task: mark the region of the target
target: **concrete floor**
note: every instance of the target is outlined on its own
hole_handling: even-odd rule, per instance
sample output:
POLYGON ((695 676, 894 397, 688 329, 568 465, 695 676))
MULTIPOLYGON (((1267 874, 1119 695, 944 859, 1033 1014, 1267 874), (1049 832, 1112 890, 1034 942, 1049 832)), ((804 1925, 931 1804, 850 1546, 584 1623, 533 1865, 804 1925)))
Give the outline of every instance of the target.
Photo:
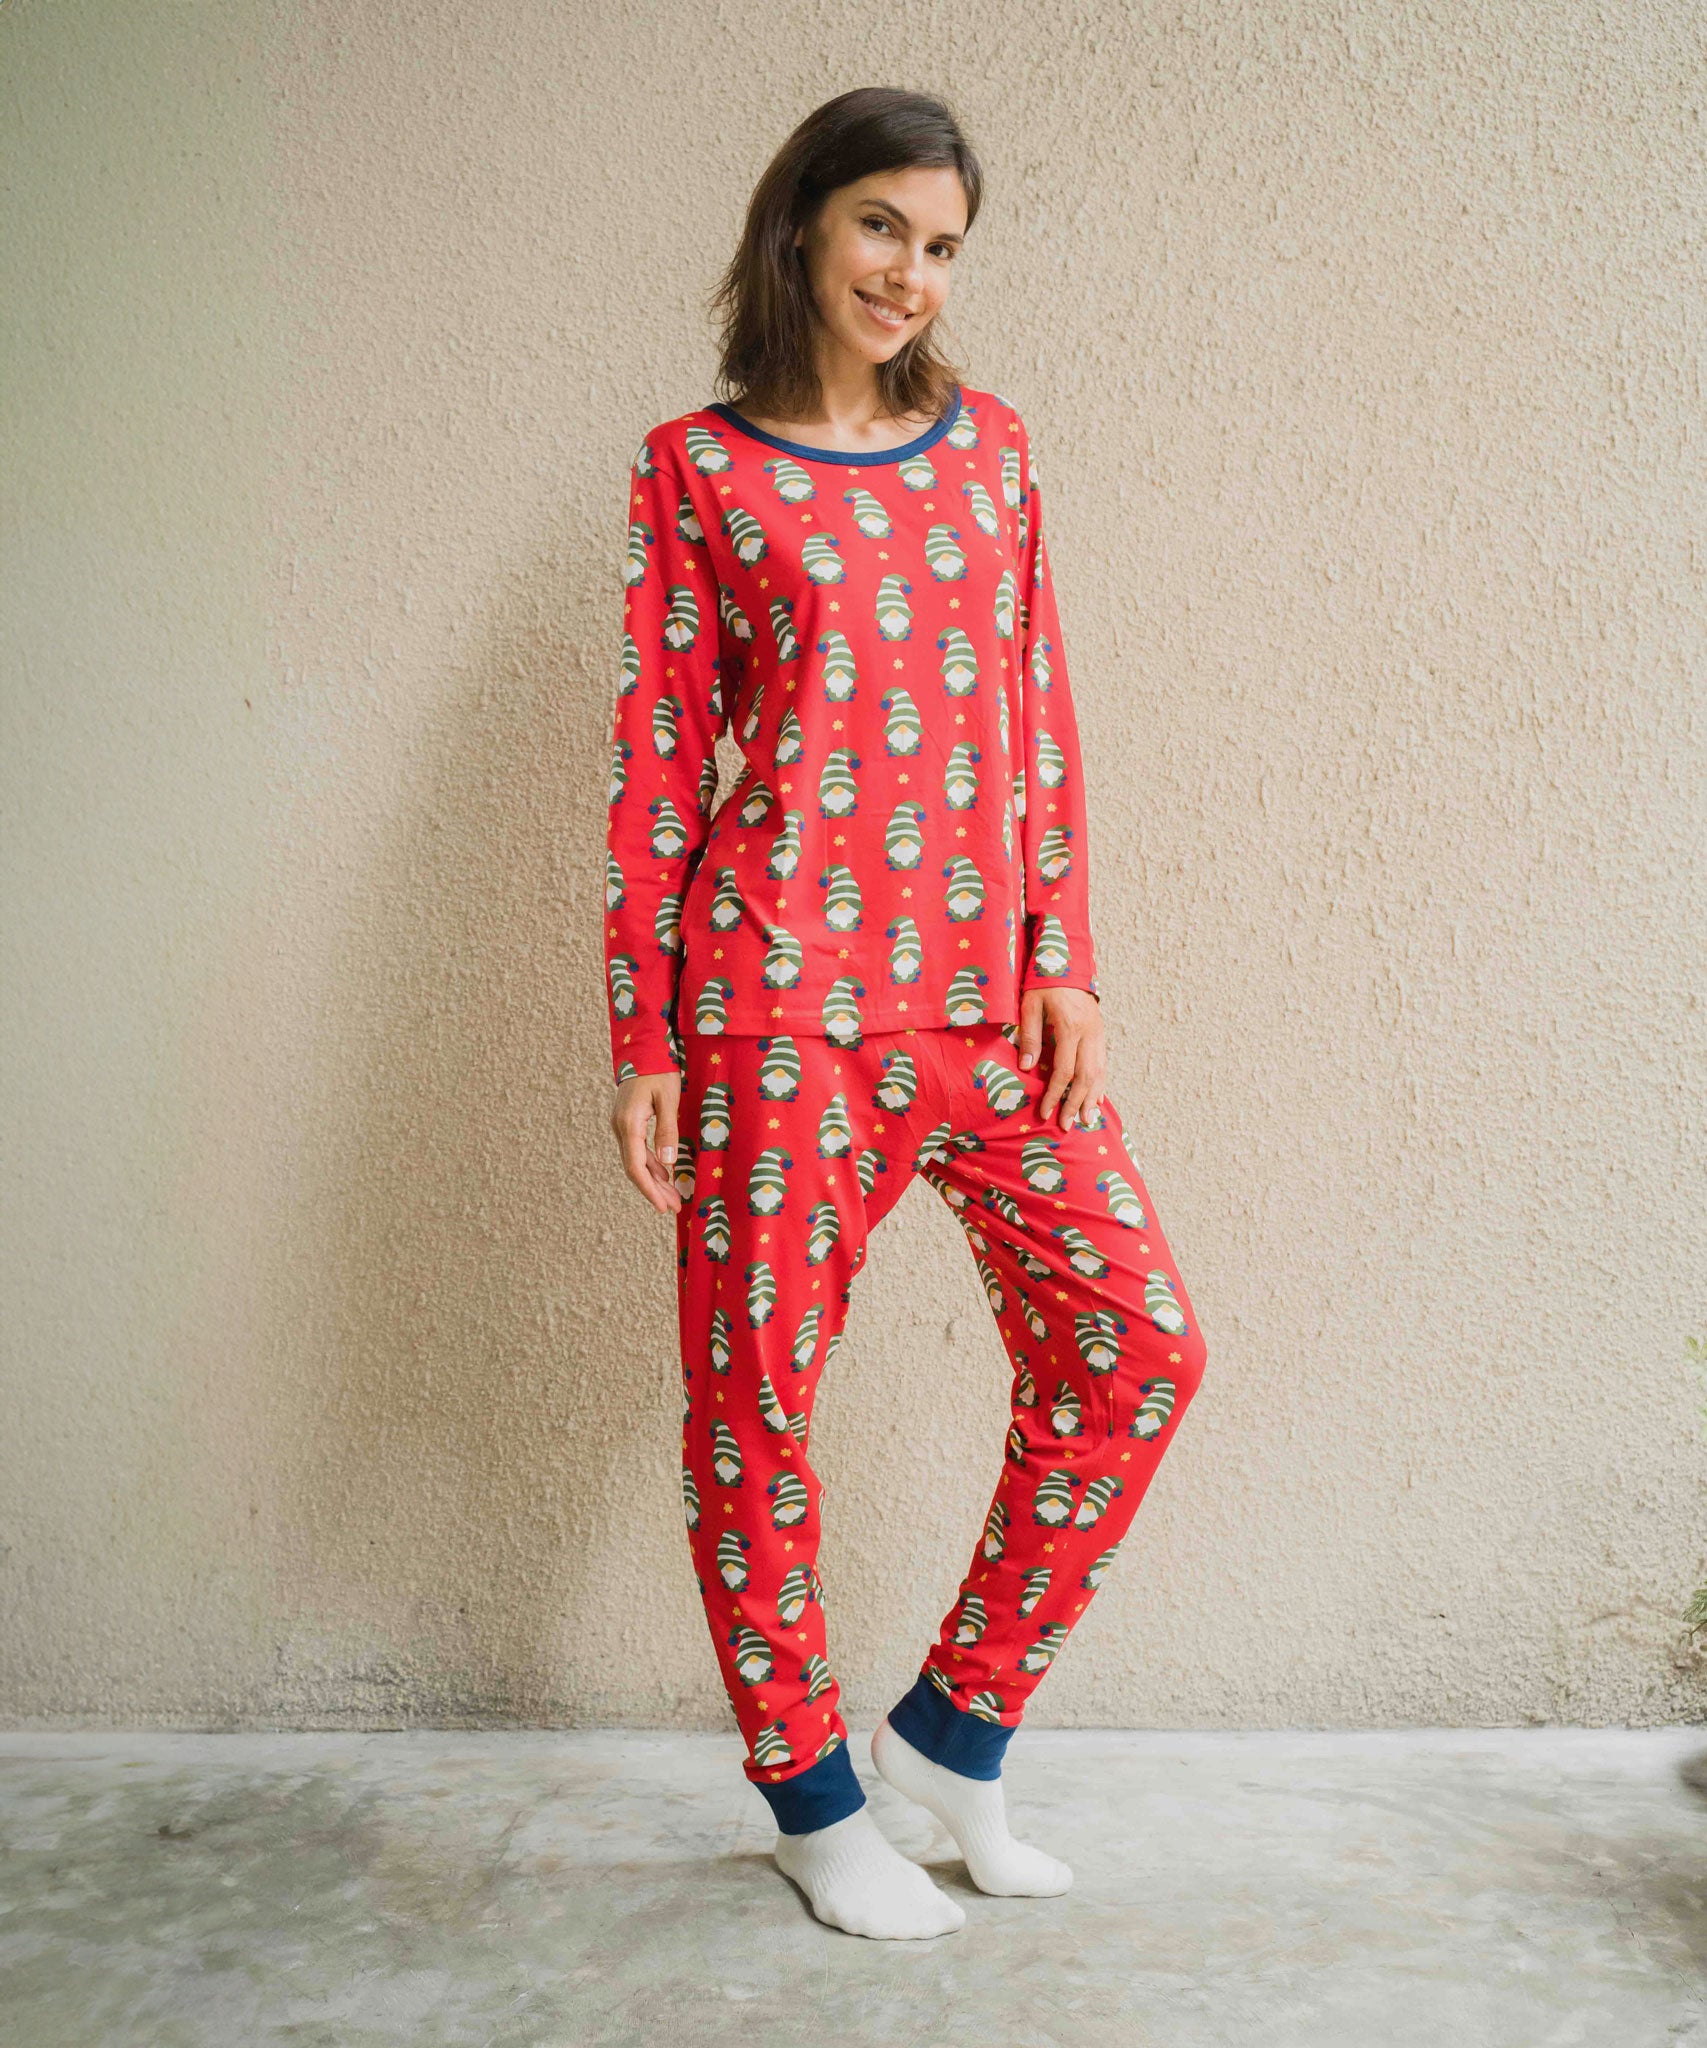
POLYGON ((910 2048, 1340 2048, 1707 2048, 1707 1729, 1215 1734, 1027 1732, 1010 1747, 1005 1773, 1015 1830, 1070 1858, 1077 1882, 1057 1900, 996 1900, 974 1891, 946 1834, 874 1776, 862 1730, 852 1750, 879 1824, 967 1907, 965 1929, 926 1943, 869 1942, 822 1926, 770 1861, 768 1808, 741 1776, 733 1734, 0 1735, 0 2040, 6 2048, 465 2048, 695 2047, 910 2048))

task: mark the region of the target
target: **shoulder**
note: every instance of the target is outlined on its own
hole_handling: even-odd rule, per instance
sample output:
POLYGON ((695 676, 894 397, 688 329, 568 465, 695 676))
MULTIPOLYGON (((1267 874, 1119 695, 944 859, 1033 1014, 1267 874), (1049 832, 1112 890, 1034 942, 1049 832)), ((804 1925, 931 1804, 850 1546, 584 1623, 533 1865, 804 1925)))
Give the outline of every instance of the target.
MULTIPOLYGON (((1039 473, 1025 417, 1011 394, 966 386, 961 386, 962 401, 972 419, 980 442, 999 451, 1013 450, 1018 474, 1009 489, 1017 489, 1019 502, 1031 502, 1040 489, 1039 473)), ((1005 452, 1001 455, 1005 468, 1007 458, 1005 452)))
POLYGON ((1023 496, 1029 496, 1035 483, 1034 458, 1027 423, 1019 405, 1009 393, 963 385, 961 389, 962 407, 972 422, 980 442, 996 450, 1011 449, 1015 452, 1019 474, 1019 488, 1023 496))
POLYGON ((963 384, 960 388, 962 410, 977 424, 981 434, 987 432, 1001 439, 1018 442, 1022 447, 1027 439, 1026 424, 1018 405, 1009 394, 963 384))
POLYGON ((632 457, 633 471, 642 478, 661 470, 672 471, 685 480, 705 468, 709 456, 718 448, 728 430, 725 422, 706 404, 653 424, 640 439, 632 457))

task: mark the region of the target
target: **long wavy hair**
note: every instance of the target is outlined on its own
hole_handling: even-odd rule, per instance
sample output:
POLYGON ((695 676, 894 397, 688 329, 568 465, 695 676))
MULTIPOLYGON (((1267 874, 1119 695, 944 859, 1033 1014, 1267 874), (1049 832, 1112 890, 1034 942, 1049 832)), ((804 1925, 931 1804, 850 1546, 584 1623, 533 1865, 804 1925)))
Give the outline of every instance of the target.
MULTIPOLYGON (((715 380, 717 396, 733 406, 785 421, 810 417, 821 400, 812 340, 819 320, 795 231, 813 221, 829 192, 874 174, 917 166, 954 168, 965 193, 968 229, 978 214, 982 188, 982 170, 953 113, 939 98, 890 88, 866 87, 845 92, 821 104, 795 128, 766 167, 751 195, 740 243, 709 301, 720 324, 720 358, 715 380)), ((921 412, 933 418, 945 411, 960 370, 937 346, 940 315, 875 370, 885 412, 900 418, 921 412)))

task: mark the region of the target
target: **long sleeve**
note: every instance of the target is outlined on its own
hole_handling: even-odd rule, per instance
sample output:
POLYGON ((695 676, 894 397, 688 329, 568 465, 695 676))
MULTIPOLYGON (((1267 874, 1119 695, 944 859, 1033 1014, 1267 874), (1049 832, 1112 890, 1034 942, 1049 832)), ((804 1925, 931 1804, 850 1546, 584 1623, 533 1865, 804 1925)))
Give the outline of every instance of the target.
POLYGON ((1020 578, 1021 618, 1020 723, 1024 758, 1016 773, 1015 802, 1019 814, 1024 877, 1026 931, 1020 987, 1078 987, 1097 994, 1096 961, 1089 914, 1089 860, 1082 766, 1076 720, 1045 538, 1040 491, 1027 436, 1024 534, 1020 578))
POLYGON ((716 742, 726 722, 720 661, 719 593, 712 558, 693 501, 672 461, 649 440, 641 444, 631 469, 620 673, 614 715, 607 832, 605 950, 612 1062, 614 1079, 683 1067, 675 1010, 682 960, 682 907, 705 842, 717 783, 716 742))

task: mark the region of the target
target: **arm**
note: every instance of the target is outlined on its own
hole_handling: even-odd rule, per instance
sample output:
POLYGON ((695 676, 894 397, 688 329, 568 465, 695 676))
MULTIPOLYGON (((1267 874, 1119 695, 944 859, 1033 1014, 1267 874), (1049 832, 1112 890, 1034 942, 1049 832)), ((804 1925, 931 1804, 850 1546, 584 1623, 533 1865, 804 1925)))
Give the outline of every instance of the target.
POLYGON ((719 656, 720 622, 714 566, 678 468, 653 439, 642 445, 631 468, 621 672, 615 706, 607 833, 604 942, 612 1067, 619 1086, 632 1074, 679 1073, 682 1064, 674 1014, 682 955, 681 914, 684 896, 705 843, 716 784, 715 743, 725 724, 719 656))
POLYGON ((1021 828, 1026 906, 1024 967, 1020 989, 1067 987, 1098 993, 1094 947, 1090 926, 1088 842, 1082 768, 1076 719, 1045 538, 1040 491, 1026 438, 1026 531, 1020 566, 1021 632, 1020 726, 1024 757, 1021 771, 1024 805, 1021 828))

